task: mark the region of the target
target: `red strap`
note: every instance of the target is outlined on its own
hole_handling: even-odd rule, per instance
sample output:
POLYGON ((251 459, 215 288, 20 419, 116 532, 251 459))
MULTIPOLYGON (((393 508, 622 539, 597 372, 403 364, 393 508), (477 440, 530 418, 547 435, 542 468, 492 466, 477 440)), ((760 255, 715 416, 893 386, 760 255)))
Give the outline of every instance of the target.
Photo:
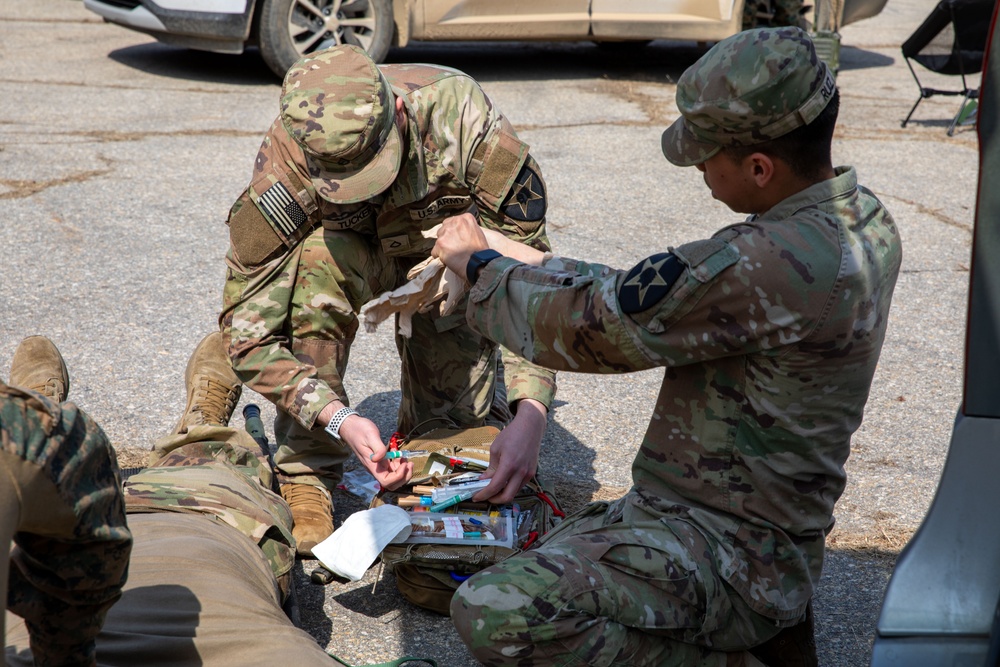
POLYGON ((550 506, 555 516, 562 518, 566 517, 565 513, 557 507, 554 503, 543 491, 539 491, 537 495, 540 499, 550 506))

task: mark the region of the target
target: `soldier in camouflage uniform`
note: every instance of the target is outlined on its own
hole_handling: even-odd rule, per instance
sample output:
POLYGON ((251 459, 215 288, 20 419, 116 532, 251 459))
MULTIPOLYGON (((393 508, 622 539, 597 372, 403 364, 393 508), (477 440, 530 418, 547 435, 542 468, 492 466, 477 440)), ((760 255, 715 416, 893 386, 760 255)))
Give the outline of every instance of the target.
POLYGON ((745 30, 760 27, 771 27, 792 26, 807 29, 807 22, 803 15, 807 8, 802 0, 747 0, 744 5, 742 28, 745 30))
POLYGON ((592 504, 556 528, 535 548, 471 577, 452 600, 452 619, 475 655, 486 665, 630 665, 816 665, 809 606, 820 577, 826 535, 833 526, 833 506, 844 489, 851 436, 860 423, 886 330, 890 302, 901 261, 900 239, 893 219, 872 193, 858 185, 853 167, 831 167, 830 146, 840 101, 833 78, 805 33, 797 28, 749 30, 720 42, 681 76, 675 93, 681 116, 663 135, 662 148, 670 163, 700 168, 714 197, 750 217, 718 231, 709 239, 685 243, 649 257, 628 270, 549 256, 482 232, 467 215, 444 224, 433 252, 456 272, 489 243, 503 255, 482 257, 466 315, 471 326, 537 363, 557 369, 609 373, 665 367, 663 383, 648 429, 633 463, 633 489, 617 502, 592 504))
MULTIPOLYGON (((280 114, 263 139, 249 187, 232 208, 228 220, 231 241, 221 323, 234 369, 245 384, 277 404, 275 462, 283 494, 292 507, 299 552, 305 555, 333 530, 330 492, 341 479, 343 462, 352 451, 385 488, 402 484, 411 474, 409 463, 383 459, 386 449, 376 424, 350 410, 343 380, 362 305, 405 282, 408 269, 427 257, 434 241, 423 234, 448 216, 473 209, 483 224, 538 249, 547 250, 544 221, 546 194, 540 170, 511 125, 473 79, 456 70, 428 65, 395 64, 378 67, 359 47, 340 46, 308 56, 289 69, 283 83, 280 114)), ((501 424, 514 417, 493 446, 494 482, 489 493, 499 502, 508 501, 535 469, 548 409, 555 391, 554 374, 505 353, 503 357, 506 389, 498 385, 497 346, 468 329, 460 312, 446 317, 433 312, 414 316, 412 338, 396 337, 402 364, 398 430, 408 436, 449 423, 461 427, 483 426, 492 411, 501 424)))
MULTIPOLYGON (((189 361, 185 378, 188 391, 187 408, 174 433, 155 443, 150 466, 126 480, 122 496, 113 451, 98 427, 68 403, 61 406, 0 385, 11 397, 3 403, 4 450, 21 441, 28 443, 27 453, 48 452, 44 465, 59 472, 57 492, 90 509, 69 553, 53 558, 52 540, 31 543, 56 575, 72 583, 73 591, 59 595, 59 603, 84 605, 86 624, 73 614, 23 584, 36 580, 13 578, 13 610, 32 622, 30 648, 27 627, 15 616, 7 617, 6 656, 7 665, 94 665, 94 637, 101 666, 241 667, 290 661, 297 665, 330 665, 330 658, 308 634, 293 625, 283 610, 295 556, 290 510, 280 496, 270 490, 272 474, 268 461, 250 434, 226 426, 241 391, 218 331, 203 340, 189 361), (68 640, 86 640, 87 658, 68 655, 68 640), (126 511, 134 540, 127 584, 121 589, 131 540, 124 524, 126 511), (33 402, 43 420, 24 420, 25 402, 33 402), (60 415, 63 421, 46 421, 47 414, 60 415)), ((61 387, 68 387, 68 376, 53 345, 36 337, 49 361, 38 354, 18 354, 35 372, 37 386, 44 391, 45 378, 63 378, 61 387)), ((28 496, 21 507, 37 510, 51 505, 54 488, 48 496, 28 496)), ((37 587, 56 598, 48 579, 37 587)), ((14 551, 13 562, 33 564, 14 551)), ((28 552, 28 545, 18 533, 18 542, 28 552)), ((56 508, 49 515, 63 521, 56 508)))
POLYGON ((72 403, 61 404, 70 385, 59 351, 45 338, 33 337, 24 340, 15 353, 10 376, 11 387, 0 380, 0 551, 4 554, 0 577, 0 593, 6 601, 7 609, 25 622, 24 640, 34 652, 37 665, 95 665, 95 641, 109 608, 119 598, 125 582, 132 539, 126 523, 115 454, 102 430, 72 403))

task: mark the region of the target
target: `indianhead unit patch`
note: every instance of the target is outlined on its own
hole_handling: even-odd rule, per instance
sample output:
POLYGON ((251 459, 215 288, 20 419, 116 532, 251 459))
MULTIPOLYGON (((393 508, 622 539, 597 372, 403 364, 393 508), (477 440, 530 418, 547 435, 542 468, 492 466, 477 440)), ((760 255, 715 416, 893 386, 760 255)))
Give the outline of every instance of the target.
POLYGON ((259 196, 257 204, 274 228, 285 237, 291 237, 307 219, 306 214, 289 192, 285 185, 279 181, 275 183, 259 196))
POLYGON ((502 204, 503 213, 508 217, 515 220, 530 222, 535 222, 540 220, 544 217, 547 206, 544 183, 540 176, 527 166, 523 166, 512 186, 510 192, 502 204))
POLYGON ((626 314, 634 314, 648 309, 664 298, 686 267, 673 253, 660 253, 644 260, 632 268, 619 288, 618 297, 622 312, 626 314))

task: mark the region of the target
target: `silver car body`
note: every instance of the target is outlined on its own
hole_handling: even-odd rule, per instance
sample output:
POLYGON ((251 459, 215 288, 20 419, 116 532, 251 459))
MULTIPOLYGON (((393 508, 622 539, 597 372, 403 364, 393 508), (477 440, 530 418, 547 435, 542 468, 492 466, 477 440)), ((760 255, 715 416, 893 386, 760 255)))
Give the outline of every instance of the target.
MULTIPOLYGON (((409 41, 466 40, 553 40, 642 41, 658 39, 716 41, 740 31, 744 0, 396 0, 392 3, 394 46, 405 46, 409 41)), ((152 35, 163 42, 191 48, 227 53, 241 53, 246 45, 255 43, 257 37, 252 33, 254 13, 263 0, 83 0, 86 7, 111 22, 152 35)), ((836 4, 842 9, 842 24, 877 15, 888 0, 845 0, 836 4)))

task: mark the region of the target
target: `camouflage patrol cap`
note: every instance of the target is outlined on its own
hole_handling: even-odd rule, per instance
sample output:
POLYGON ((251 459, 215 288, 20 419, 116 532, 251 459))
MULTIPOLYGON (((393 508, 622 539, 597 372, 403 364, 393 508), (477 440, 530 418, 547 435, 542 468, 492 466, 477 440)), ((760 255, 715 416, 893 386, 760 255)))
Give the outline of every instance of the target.
POLYGON ((813 121, 832 99, 836 86, 832 71, 819 59, 807 33, 796 27, 749 29, 718 43, 683 73, 677 84, 676 102, 682 116, 663 132, 661 143, 662 151, 670 162, 679 166, 692 166, 704 162, 726 146, 758 144, 777 138, 813 121))
POLYGON ((335 203, 352 203, 365 200, 383 191, 391 185, 399 170, 401 158, 401 136, 395 122, 395 97, 388 82, 374 62, 363 49, 352 45, 339 45, 303 57, 286 72, 280 101, 282 125, 304 152, 311 178, 323 198, 335 203))

